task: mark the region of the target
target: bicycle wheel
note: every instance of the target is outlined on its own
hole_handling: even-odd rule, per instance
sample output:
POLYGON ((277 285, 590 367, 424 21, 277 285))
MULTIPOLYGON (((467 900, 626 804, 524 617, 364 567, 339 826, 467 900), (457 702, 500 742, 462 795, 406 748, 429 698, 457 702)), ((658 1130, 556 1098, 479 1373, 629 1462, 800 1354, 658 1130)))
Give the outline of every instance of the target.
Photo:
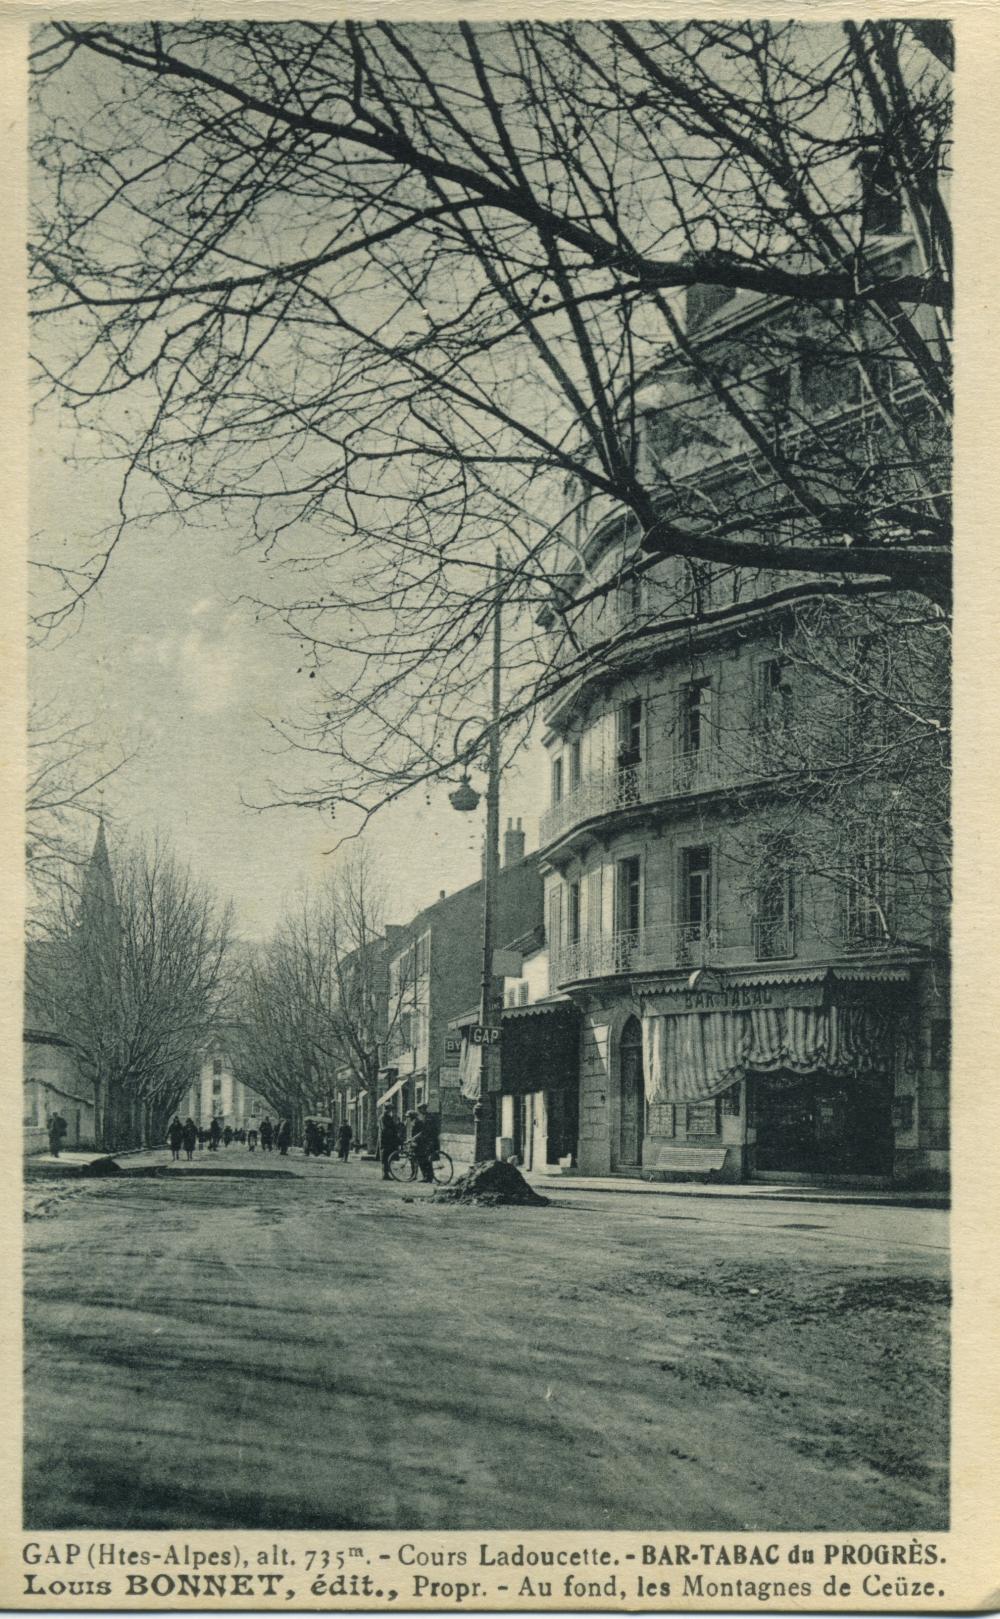
POLYGON ((397 1150, 388 1160, 388 1168, 391 1178, 398 1182, 408 1182, 413 1180, 416 1170, 415 1163, 411 1155, 404 1151, 397 1150))
POLYGON ((438 1152, 433 1162, 432 1173, 435 1184, 446 1185, 453 1179, 453 1163, 449 1155, 443 1152, 438 1152))

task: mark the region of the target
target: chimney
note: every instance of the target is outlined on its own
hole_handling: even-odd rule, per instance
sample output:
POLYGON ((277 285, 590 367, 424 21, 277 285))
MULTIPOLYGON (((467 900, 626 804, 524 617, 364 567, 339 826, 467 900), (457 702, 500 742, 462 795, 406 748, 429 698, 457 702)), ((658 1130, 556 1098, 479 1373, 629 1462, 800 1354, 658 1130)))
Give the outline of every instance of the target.
POLYGON ((506 867, 523 859, 525 854, 525 834, 522 828, 522 819, 518 816, 516 828, 512 825, 512 821, 509 816, 503 840, 503 865, 506 867))
POLYGON ((446 891, 443 889, 439 891, 439 901, 446 899, 446 891))

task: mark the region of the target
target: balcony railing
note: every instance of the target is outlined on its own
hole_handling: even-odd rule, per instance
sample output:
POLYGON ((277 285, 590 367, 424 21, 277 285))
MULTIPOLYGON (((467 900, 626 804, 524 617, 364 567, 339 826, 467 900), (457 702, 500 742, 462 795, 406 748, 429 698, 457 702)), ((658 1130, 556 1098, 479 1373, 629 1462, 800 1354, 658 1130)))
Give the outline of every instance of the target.
POLYGON ((733 774, 733 760, 721 760, 715 748, 708 748, 594 773, 586 776, 543 814, 540 821, 540 842, 543 847, 574 826, 608 813, 668 798, 711 789, 724 785, 733 774))
MULTIPOLYGON (((774 962, 796 959, 799 942, 794 921, 759 919, 725 927, 702 923, 657 926, 584 937, 552 952, 550 959, 550 987, 554 990, 567 984, 588 979, 707 966, 742 967, 761 962, 774 962)), ((851 955, 862 948, 868 951, 891 951, 895 941, 884 933, 864 940, 843 935, 838 944, 826 939, 824 949, 851 955)))
POLYGON ((785 959, 795 956, 794 928, 784 925, 754 923, 724 928, 703 923, 687 923, 671 926, 656 926, 582 938, 553 953, 551 960, 551 987, 586 979, 713 964, 736 965, 754 961, 785 959))
POLYGON ((752 938, 755 957, 757 961, 767 961, 789 959, 795 957, 796 933, 794 921, 776 918, 756 918, 752 925, 752 938))

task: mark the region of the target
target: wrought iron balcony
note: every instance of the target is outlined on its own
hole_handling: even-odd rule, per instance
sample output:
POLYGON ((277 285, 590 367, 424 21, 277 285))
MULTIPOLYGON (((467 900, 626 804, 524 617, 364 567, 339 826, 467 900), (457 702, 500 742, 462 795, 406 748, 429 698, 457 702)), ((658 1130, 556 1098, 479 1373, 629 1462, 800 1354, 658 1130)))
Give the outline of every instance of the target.
POLYGON ((721 927, 705 923, 687 923, 670 926, 657 926, 584 937, 551 954, 550 979, 551 989, 582 980, 680 968, 692 969, 709 964, 734 966, 793 958, 796 950, 795 928, 787 923, 757 922, 721 927))
POLYGON ((733 760, 722 760, 714 747, 707 747, 690 753, 679 753, 655 760, 645 760, 587 775, 569 789, 560 800, 544 812, 540 820, 540 845, 544 847, 574 827, 595 818, 629 808, 720 787, 733 775, 733 760))
POLYGON ((794 957, 796 952, 796 928, 793 920, 777 918, 762 917, 754 920, 752 927, 752 935, 755 958, 759 961, 790 959, 794 957))

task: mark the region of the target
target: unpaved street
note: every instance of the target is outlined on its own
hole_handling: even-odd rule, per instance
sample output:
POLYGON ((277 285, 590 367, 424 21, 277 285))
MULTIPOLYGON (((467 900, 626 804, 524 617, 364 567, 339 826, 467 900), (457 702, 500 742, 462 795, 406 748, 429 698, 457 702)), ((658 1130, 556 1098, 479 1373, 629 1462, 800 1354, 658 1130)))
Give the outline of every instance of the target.
POLYGON ((26 1525, 119 1527, 410 1528, 939 1529, 947 1525, 947 1216, 940 1211, 561 1191, 547 1210, 479 1209, 432 1204, 423 1188, 383 1186, 370 1165, 293 1160, 286 1176, 124 1178, 29 1188, 27 1235, 26 1525))

